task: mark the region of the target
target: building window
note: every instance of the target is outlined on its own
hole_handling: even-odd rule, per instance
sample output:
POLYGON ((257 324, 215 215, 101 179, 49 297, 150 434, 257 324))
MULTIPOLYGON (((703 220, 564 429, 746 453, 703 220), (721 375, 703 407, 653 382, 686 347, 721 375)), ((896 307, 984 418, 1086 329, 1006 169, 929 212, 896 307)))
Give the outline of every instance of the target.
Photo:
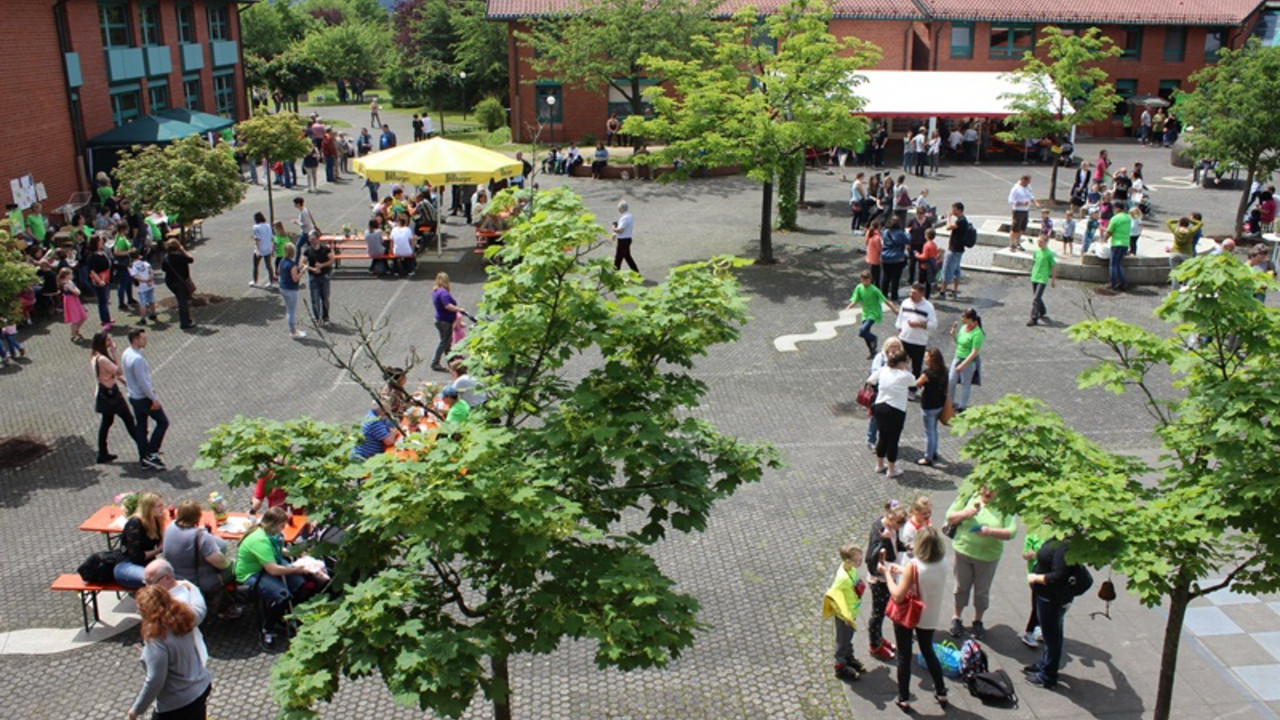
POLYGON ((156 46, 163 45, 160 22, 159 9, 155 3, 147 3, 138 5, 141 46, 156 46))
POLYGON ((213 90, 215 105, 215 112, 219 115, 231 118, 235 118, 236 110, 234 73, 226 73, 213 76, 213 90))
POLYGON ((230 26, 229 11, 227 6, 219 4, 212 4, 208 6, 209 35, 210 41, 226 41, 231 39, 230 34, 230 26))
POLYGON ((138 83, 125 86, 115 87, 110 90, 114 125, 120 126, 140 116, 141 112, 141 92, 138 83))
POLYGON ((149 113, 153 114, 159 111, 169 109, 170 107, 170 95, 168 81, 157 79, 148 81, 149 113))
POLYGON ((973 55, 973 23, 952 23, 950 33, 950 57, 954 59, 971 59, 973 55))
POLYGON ((1268 8, 1262 12, 1252 34, 1259 39, 1263 47, 1273 47, 1280 46, 1280 9, 1269 3, 1268 8))
POLYGON ((1159 90, 1158 95, 1165 100, 1172 102, 1174 93, 1180 89, 1180 79, 1166 79, 1159 82, 1159 90))
POLYGON ((1186 37, 1186 27, 1166 27, 1165 32, 1163 58, 1165 62, 1183 62, 1185 59, 1186 37))
POLYGON ((989 58, 994 59, 1021 59, 1026 52, 1034 50, 1034 26, 1030 25, 1010 24, 991 24, 991 30, 989 48, 989 58))
POLYGON ((183 77, 183 87, 185 99, 185 107, 190 110, 197 111, 201 111, 202 109, 200 98, 201 92, 201 81, 198 75, 183 77))
POLYGON ((558 123, 563 121, 563 107, 562 88, 561 84, 545 83, 539 83, 535 89, 535 96, 537 108, 537 115, 539 123, 558 123), (554 99, 555 103, 548 103, 548 99, 554 99))
POLYGON ((197 42, 196 36, 195 17, 192 6, 188 4, 178 4, 176 8, 178 35, 178 42, 185 44, 192 44, 197 42))
POLYGON ((1210 63, 1218 61, 1219 51, 1225 46, 1226 30, 1222 29, 1211 29, 1206 32, 1204 51, 1204 63, 1210 63))
POLYGON ((1115 88, 1116 104, 1113 112, 1113 118, 1117 119, 1121 119, 1130 113, 1131 105, 1128 99, 1137 94, 1137 79, 1117 79, 1114 86, 1115 88))
POLYGON ((1141 27, 1124 28, 1122 59, 1132 60, 1136 60, 1140 59, 1141 54, 1143 30, 1141 27))
POLYGON ((127 2, 120 0, 105 0, 99 4, 101 30, 104 49, 128 47, 132 45, 131 30, 129 20, 129 10, 127 2))

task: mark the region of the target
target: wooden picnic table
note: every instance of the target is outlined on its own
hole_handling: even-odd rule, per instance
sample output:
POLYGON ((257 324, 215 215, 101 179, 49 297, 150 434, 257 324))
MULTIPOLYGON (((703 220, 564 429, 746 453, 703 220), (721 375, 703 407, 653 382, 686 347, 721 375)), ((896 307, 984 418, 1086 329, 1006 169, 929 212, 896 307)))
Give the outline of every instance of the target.
MULTIPOLYGON (((119 542, 119 536, 127 520, 123 508, 116 505, 108 505, 99 509, 79 526, 80 531, 101 533, 106 536, 108 550, 115 549, 119 542)), ((216 523, 214 513, 209 510, 203 510, 200 525, 211 529, 214 535, 225 540, 241 540, 257 523, 257 517, 251 519, 249 513, 237 512, 230 512, 223 524, 216 523), (239 529, 240 524, 244 526, 244 530, 239 529)), ((294 514, 283 530, 283 535, 286 542, 293 542, 307 523, 307 516, 303 514, 294 514)))

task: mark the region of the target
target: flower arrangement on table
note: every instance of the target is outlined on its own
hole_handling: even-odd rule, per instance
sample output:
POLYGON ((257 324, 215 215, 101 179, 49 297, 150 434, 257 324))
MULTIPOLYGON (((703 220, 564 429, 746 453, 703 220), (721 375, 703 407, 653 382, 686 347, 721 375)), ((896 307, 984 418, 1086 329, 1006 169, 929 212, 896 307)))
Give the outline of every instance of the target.
POLYGON ((132 516, 136 510, 140 497, 141 493, 134 491, 128 492, 115 495, 112 503, 123 508, 125 516, 132 516))
POLYGON ((221 523, 226 521, 228 514, 226 503, 219 492, 215 491, 209 494, 208 509, 214 513, 216 522, 221 523))
POLYGON ((354 228, 349 224, 347 225, 343 225, 341 229, 344 237, 349 238, 355 233, 354 228))

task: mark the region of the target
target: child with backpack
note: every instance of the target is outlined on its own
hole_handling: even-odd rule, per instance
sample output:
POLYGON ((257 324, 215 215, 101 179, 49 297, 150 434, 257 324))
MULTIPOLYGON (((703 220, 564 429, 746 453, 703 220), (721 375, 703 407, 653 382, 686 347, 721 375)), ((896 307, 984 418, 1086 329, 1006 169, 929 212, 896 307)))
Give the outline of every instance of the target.
POLYGON ((834 668, 836 678, 847 681, 857 680, 867 669, 854 655, 853 638, 866 582, 859 578, 857 567, 863 562, 863 551, 855 545, 850 544, 840 548, 839 555, 841 560, 831 586, 823 597, 822 618, 834 618, 835 638, 834 668))
POLYGON ((885 504, 883 516, 873 522, 867 547, 866 560, 869 584, 872 592, 872 610, 867 632, 871 656, 887 661, 895 658, 895 646, 883 637, 883 624, 890 597, 890 589, 881 568, 894 565, 902 548, 899 539, 899 531, 905 522, 907 515, 906 507, 895 500, 890 500, 885 504))

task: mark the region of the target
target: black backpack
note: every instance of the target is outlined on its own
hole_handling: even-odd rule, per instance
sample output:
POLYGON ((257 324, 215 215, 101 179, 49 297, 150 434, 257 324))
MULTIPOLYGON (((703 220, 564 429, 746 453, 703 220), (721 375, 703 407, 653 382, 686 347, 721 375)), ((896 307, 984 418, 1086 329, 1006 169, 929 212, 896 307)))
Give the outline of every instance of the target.
POLYGON ((1064 592, 1067 598, 1072 599, 1079 597, 1086 593, 1093 586, 1093 579, 1091 574, 1087 568, 1082 564, 1068 566, 1068 575, 1065 582, 1064 592))
POLYGON ((966 219, 967 232, 963 240, 964 246, 967 248, 972 248, 976 246, 978 238, 978 231, 974 225, 966 219))
POLYGON ((994 671, 973 673, 967 679, 968 688, 972 696, 979 698, 984 704, 1009 704, 1016 705, 1018 701, 1017 695, 1013 688, 1012 682, 1007 673, 1000 668, 994 671))
POLYGON ((116 551, 99 551, 92 554, 77 568, 77 572, 85 582, 97 584, 109 584, 115 582, 113 573, 114 567, 125 559, 123 553, 116 551))

